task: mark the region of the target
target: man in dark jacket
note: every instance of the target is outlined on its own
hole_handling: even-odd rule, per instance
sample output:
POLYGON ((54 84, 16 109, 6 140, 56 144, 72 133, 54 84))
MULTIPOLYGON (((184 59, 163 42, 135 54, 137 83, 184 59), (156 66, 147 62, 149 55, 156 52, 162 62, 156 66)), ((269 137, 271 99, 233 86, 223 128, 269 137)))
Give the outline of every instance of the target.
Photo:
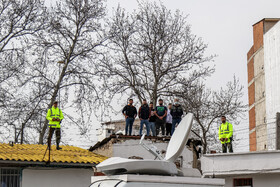
POLYGON ((156 123, 156 135, 158 135, 160 130, 161 127, 162 135, 163 137, 165 134, 165 123, 167 112, 167 107, 163 105, 163 100, 161 99, 159 99, 159 106, 156 106, 155 111, 155 115, 157 116, 156 123))
POLYGON ((147 134, 148 137, 150 132, 149 118, 150 114, 149 109, 149 107, 147 103, 146 99, 143 99, 143 101, 142 105, 139 109, 138 114, 140 121, 140 129, 139 133, 141 137, 142 135, 143 126, 145 123, 147 134))
POLYGON ((133 99, 129 99, 129 104, 124 107, 122 111, 123 115, 124 115, 126 120, 125 135, 128 135, 128 127, 129 129, 129 135, 131 136, 132 131, 132 127, 136 116, 137 116, 137 111, 135 107, 133 105, 133 99))
POLYGON ((183 112, 182 106, 179 104, 179 100, 177 98, 176 100, 175 98, 174 103, 171 109, 170 113, 172 117, 172 123, 171 136, 174 133, 175 129, 176 126, 180 123, 182 118, 183 112))

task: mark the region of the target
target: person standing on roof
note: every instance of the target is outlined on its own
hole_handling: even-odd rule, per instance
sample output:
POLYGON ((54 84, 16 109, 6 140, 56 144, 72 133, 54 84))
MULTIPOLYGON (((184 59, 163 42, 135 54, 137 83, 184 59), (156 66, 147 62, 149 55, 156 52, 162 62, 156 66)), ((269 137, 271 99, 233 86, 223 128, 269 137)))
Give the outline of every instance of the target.
POLYGON ((155 115, 157 116, 156 123, 156 135, 159 135, 160 128, 161 128, 162 136, 166 135, 165 134, 165 124, 167 112, 167 107, 163 105, 163 100, 161 99, 159 99, 159 106, 156 106, 155 111, 155 115))
POLYGON ((222 123, 219 128, 219 140, 220 140, 222 145, 222 149, 223 153, 227 153, 227 148, 231 154, 233 151, 232 143, 233 137, 232 139, 233 131, 233 125, 226 121, 226 117, 224 116, 222 116, 221 119, 222 123))
POLYGON ((139 109, 138 114, 140 121, 140 129, 139 133, 141 137, 142 135, 143 126, 145 123, 147 134, 147 136, 151 135, 148 133, 150 133, 149 116, 150 116, 149 107, 147 103, 146 99, 143 99, 142 105, 139 109))
POLYGON ((183 109, 179 102, 179 99, 174 99, 174 103, 170 111, 170 113, 172 117, 172 122, 171 137, 174 132, 175 130, 175 128, 181 121, 183 113, 183 109))
POLYGON ((131 136, 132 131, 132 127, 135 119, 137 115, 137 111, 135 107, 133 105, 133 99, 129 99, 129 104, 127 105, 123 108, 122 112, 125 117, 126 122, 125 131, 125 135, 127 135, 131 136), (129 129, 129 133, 128 131, 129 129))
POLYGON ((172 106, 172 103, 169 103, 168 106, 167 114, 166 121, 166 136, 171 136, 172 124, 172 115, 170 114, 172 106))
POLYGON ((149 123, 150 129, 152 133, 153 136, 156 136, 156 130, 155 126, 156 118, 155 111, 153 106, 153 102, 150 102, 149 109, 150 114, 149 117, 149 123))
POLYGON ((60 142, 61 138, 61 122, 64 118, 62 111, 58 107, 58 103, 56 100, 53 104, 52 108, 51 108, 48 110, 46 118, 49 122, 50 131, 49 132, 49 146, 51 142, 51 141, 54 131, 56 132, 56 149, 58 150, 63 149, 59 147, 60 142))

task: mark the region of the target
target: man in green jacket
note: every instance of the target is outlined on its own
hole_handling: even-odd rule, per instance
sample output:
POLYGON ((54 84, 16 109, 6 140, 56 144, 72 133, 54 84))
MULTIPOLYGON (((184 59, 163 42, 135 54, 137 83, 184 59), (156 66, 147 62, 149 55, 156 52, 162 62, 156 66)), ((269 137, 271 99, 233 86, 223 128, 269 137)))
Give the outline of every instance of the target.
POLYGON ((61 137, 61 121, 64 117, 62 111, 56 106, 58 106, 58 102, 56 100, 53 104, 53 107, 48 110, 46 118, 49 122, 50 131, 49 134, 49 142, 50 144, 54 131, 56 131, 56 143, 57 147, 56 148, 57 150, 61 149, 63 149, 59 147, 59 145, 61 137))
POLYGON ((221 119, 222 123, 219 128, 219 140, 220 140, 222 145, 222 149, 223 153, 227 153, 227 148, 231 154, 233 151, 232 145, 232 141, 233 129, 232 124, 226 121, 226 117, 224 116, 222 116, 221 119))

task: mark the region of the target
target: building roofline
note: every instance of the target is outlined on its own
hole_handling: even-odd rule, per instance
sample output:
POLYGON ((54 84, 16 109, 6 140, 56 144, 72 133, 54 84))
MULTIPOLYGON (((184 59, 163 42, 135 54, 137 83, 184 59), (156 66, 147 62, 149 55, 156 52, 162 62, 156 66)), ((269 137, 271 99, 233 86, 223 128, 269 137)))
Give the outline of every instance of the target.
POLYGON ((260 20, 252 25, 253 26, 263 21, 273 21, 278 22, 280 19, 280 18, 264 18, 260 20))
POLYGON ((278 153, 279 155, 280 151, 280 150, 271 150, 267 151, 259 151, 245 152, 229 153, 222 153, 210 154, 206 154, 202 156, 205 157, 216 157, 227 156, 231 157, 230 156, 242 155, 257 154, 261 154, 278 153))
MULTIPOLYGON (((110 135, 110 136, 106 138, 101 141, 97 142, 95 145, 90 147, 89 150, 89 151, 93 151, 106 144, 113 138, 128 140, 140 140, 141 138, 141 136, 136 136, 120 135, 110 135)), ((171 138, 172 137, 166 137, 150 136, 145 136, 145 139, 154 140, 158 140, 166 142, 169 142, 171 138)), ((198 145, 199 144, 201 143, 200 140, 195 139, 193 138, 189 138, 187 144, 188 145, 189 145, 191 141, 196 141, 198 145)))
POLYGON ((25 166, 23 167, 32 166, 48 167, 52 167, 73 168, 91 168, 96 166, 96 164, 94 163, 70 163, 54 162, 46 163, 48 162, 32 161, 24 161, 6 160, 0 160, 0 166, 8 166, 6 165, 13 166, 25 166))
MULTIPOLYGON (((106 125, 111 124, 122 122, 125 122, 125 119, 120 119, 118 120, 113 120, 109 121, 101 122, 101 126, 102 125, 108 124, 106 125)), ((134 120, 139 120, 139 118, 138 118, 134 120)))

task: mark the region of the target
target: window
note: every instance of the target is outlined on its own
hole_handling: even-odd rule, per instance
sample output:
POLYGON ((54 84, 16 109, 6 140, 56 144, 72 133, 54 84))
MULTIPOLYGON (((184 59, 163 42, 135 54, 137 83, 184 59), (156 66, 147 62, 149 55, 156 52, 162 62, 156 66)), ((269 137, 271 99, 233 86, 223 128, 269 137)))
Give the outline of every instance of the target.
POLYGON ((244 178, 240 179, 234 179, 233 183, 235 184, 232 186, 237 187, 253 187, 253 185, 252 178, 244 178))
POLYGON ((21 172, 19 168, 14 169, 10 168, 0 168, 0 181, 1 187, 20 187, 20 172, 21 172))

